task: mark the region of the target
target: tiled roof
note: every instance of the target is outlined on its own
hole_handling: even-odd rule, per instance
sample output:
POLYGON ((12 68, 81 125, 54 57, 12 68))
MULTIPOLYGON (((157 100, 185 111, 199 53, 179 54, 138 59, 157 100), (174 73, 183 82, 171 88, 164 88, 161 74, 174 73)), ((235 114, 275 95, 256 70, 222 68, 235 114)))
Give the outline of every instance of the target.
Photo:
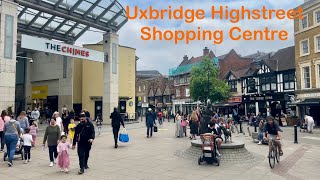
POLYGON ((162 75, 159 71, 155 70, 148 70, 144 71, 137 71, 136 74, 137 77, 161 77, 162 75))
POLYGON ((295 46, 291 46, 291 47, 284 48, 279 50, 272 56, 268 59, 267 60, 263 60, 263 62, 269 66, 273 71, 282 71, 286 70, 295 69, 295 46))
MULTIPOLYGON (((190 64, 195 64, 203 61, 203 60, 205 56, 203 55, 201 56, 195 57, 191 57, 188 61, 184 60, 182 62, 179 66, 179 67, 184 66, 190 64)), ((209 58, 214 58, 215 56, 213 52, 211 50, 208 55, 209 58)))

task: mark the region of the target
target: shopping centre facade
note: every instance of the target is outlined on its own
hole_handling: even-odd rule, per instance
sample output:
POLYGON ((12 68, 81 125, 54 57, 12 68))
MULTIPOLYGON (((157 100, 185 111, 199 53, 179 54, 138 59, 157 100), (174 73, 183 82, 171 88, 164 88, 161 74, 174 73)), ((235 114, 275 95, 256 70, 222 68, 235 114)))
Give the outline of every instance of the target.
POLYGON ((134 81, 135 77, 136 63, 135 49, 119 45, 118 31, 127 21, 125 10, 117 1, 99 0, 1 0, 0 12, 1 16, 0 35, 2 40, 0 44, 0 110, 5 109, 11 106, 16 112, 37 106, 48 106, 54 110, 59 110, 65 105, 70 109, 88 109, 94 115, 102 110, 103 116, 108 117, 111 111, 120 104, 128 106, 127 111, 134 112, 134 101, 135 87, 134 81), (103 40, 96 44, 79 47, 73 45, 84 33, 91 30, 103 33, 103 40), (122 93, 123 86, 127 91, 122 93), (132 86, 131 91, 127 86, 132 86))

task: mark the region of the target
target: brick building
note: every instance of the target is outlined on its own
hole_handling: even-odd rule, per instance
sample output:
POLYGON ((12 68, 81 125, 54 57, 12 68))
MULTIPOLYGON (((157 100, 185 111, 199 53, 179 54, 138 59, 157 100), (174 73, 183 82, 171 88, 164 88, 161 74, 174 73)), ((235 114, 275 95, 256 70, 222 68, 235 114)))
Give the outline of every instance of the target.
POLYGON ((168 77, 164 76, 157 71, 138 71, 137 73, 136 84, 136 98, 138 103, 137 104, 137 111, 140 114, 144 115, 149 107, 151 108, 162 109, 167 109, 170 111, 172 108, 172 100, 171 100, 174 92, 173 89, 173 83, 171 80, 170 82, 168 77))
POLYGON ((298 115, 301 119, 305 114, 309 114, 314 117, 317 125, 320 125, 320 92, 319 94, 320 86, 320 0, 305 0, 304 4, 300 5, 303 9, 303 20, 296 19, 294 22, 295 50, 295 59, 297 82, 297 89, 296 91, 298 104, 298 115))
POLYGON ((198 103, 193 101, 190 95, 190 81, 191 79, 190 74, 193 66, 196 66, 203 61, 206 56, 213 60, 216 57, 213 52, 206 47, 203 50, 203 54, 197 57, 193 57, 189 58, 186 54, 183 58, 183 60, 177 68, 170 69, 169 75, 171 80, 173 81, 174 89, 174 97, 172 101, 173 105, 173 112, 177 112, 179 110, 183 112, 184 113, 190 113, 192 106, 196 106, 197 104, 198 103))

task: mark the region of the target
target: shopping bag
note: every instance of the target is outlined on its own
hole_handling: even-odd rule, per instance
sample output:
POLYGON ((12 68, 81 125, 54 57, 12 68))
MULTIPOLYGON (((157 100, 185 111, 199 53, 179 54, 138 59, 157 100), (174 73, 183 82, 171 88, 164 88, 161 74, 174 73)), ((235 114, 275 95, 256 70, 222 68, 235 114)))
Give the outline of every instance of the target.
POLYGON ((125 127, 120 134, 119 137, 119 141, 125 143, 129 142, 129 135, 127 133, 125 127))
POLYGON ((154 126, 154 132, 158 132, 158 127, 156 126, 154 126))

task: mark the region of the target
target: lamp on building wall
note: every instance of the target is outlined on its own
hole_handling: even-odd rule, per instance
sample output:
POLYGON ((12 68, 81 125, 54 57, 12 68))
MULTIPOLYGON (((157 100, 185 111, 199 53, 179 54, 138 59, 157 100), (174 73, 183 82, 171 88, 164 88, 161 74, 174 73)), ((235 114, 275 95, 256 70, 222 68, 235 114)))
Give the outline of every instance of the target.
MULTIPOLYGON (((22 59, 29 60, 29 63, 33 63, 34 62, 32 58, 20 56, 16 56, 16 58, 22 59)), ((18 60, 15 61, 18 62, 18 60)))

